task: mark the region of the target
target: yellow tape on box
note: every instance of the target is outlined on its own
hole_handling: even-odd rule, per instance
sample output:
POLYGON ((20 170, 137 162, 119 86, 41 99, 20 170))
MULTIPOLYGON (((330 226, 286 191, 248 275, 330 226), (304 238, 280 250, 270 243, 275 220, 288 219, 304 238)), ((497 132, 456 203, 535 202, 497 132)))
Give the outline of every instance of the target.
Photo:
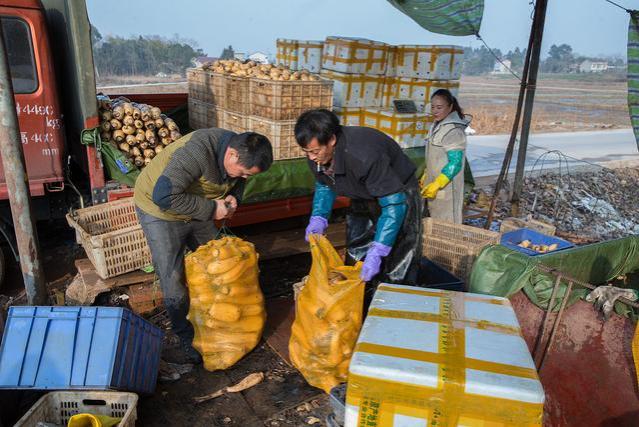
POLYGON ((364 39, 355 38, 327 37, 324 43, 322 57, 322 69, 330 70, 344 73, 378 75, 383 75, 386 70, 389 46, 385 43, 364 39))
POLYGON ((544 393, 509 300, 503 298, 403 286, 382 284, 378 288, 361 332, 349 369, 345 427, 465 426, 469 427, 528 426, 542 426, 544 393))
POLYGON ((333 112, 338 116, 341 125, 348 126, 363 126, 363 121, 362 117, 363 113, 363 109, 359 107, 333 107, 333 112))

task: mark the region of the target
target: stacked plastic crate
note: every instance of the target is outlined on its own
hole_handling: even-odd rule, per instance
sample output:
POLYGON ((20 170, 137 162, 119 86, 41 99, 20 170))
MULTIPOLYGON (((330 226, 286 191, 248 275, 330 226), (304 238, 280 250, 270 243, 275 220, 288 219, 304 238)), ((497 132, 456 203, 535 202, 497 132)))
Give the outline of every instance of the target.
POLYGON ((390 46, 384 43, 365 39, 357 38, 327 37, 323 47, 321 76, 334 81, 333 108, 343 125, 357 126, 362 125, 362 113, 365 108, 381 108, 383 101, 383 95, 385 76, 390 46))
POLYGON ((362 111, 362 125, 376 128, 386 133, 393 138, 404 148, 424 146, 432 121, 430 114, 430 98, 437 89, 445 88, 457 95, 463 55, 463 48, 454 46, 400 45, 390 47, 384 80, 382 101, 379 107, 369 106, 362 111), (418 110, 413 113, 398 113, 394 107, 394 100, 413 100, 418 110))
POLYGON ((212 127, 222 127, 224 110, 223 108, 226 102, 225 96, 226 88, 226 81, 224 75, 200 68, 192 68, 187 70, 188 92, 189 126, 193 129, 212 127))

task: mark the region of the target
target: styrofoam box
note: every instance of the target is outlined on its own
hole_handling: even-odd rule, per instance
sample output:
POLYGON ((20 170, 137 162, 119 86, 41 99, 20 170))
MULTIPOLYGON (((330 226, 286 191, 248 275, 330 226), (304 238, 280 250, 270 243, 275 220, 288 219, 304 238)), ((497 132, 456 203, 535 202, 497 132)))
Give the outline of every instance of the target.
POLYGON ((401 77, 386 77, 384 83, 382 106, 387 107, 392 106, 392 101, 399 99, 409 99, 418 103, 422 103, 426 104, 426 112, 430 112, 430 99, 433 93, 439 89, 449 89, 454 96, 458 95, 460 83, 459 81, 436 80, 429 80, 401 77))
POLYGON ((384 76, 374 76, 362 74, 349 74, 322 69, 321 76, 334 81, 333 92, 333 107, 378 107, 382 104, 384 81, 384 76))
POLYGON ((463 48, 459 46, 447 45, 398 45, 389 49, 389 54, 388 63, 386 71, 386 76, 393 76, 426 79, 447 80, 458 80, 461 76, 463 57, 463 48))
POLYGON ((341 125, 348 126, 362 126, 363 124, 362 117, 363 109, 359 107, 333 107, 333 112, 338 116, 341 125))
POLYGON ((472 426, 485 425, 526 426, 541 425, 545 396, 532 359, 510 302, 505 298, 407 286, 380 284, 374 296, 360 334, 350 365, 346 404, 345 427, 362 426, 360 416, 365 418, 366 425, 379 425, 380 418, 386 420, 384 424, 399 427, 442 425, 472 426))
POLYGON ((299 70, 306 69, 313 73, 319 73, 321 68, 323 45, 322 41, 312 41, 298 40, 297 59, 297 69, 299 70))
POLYGON ((385 74, 388 57, 388 50, 389 46, 385 43, 359 38, 337 37, 330 36, 326 38, 323 49, 322 60, 322 68, 325 69, 344 73, 377 75, 381 75, 385 74))
POLYGON ((276 42, 276 61, 277 65, 282 65, 287 67, 292 70, 298 70, 298 40, 286 39, 277 39, 276 42))
POLYGON ((367 108, 363 110, 362 121, 362 125, 375 128, 385 133, 392 138, 403 148, 424 147, 433 119, 429 114, 423 112, 424 105, 421 104, 418 109, 422 112, 414 113, 397 113, 393 108, 367 108))

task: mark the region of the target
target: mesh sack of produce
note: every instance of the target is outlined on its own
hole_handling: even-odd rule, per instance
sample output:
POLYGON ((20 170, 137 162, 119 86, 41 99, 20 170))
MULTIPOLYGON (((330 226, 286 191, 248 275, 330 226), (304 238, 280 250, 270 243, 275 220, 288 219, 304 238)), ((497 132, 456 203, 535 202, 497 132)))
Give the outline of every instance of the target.
POLYGON ((324 236, 310 235, 312 265, 306 284, 299 294, 296 303, 296 315, 292 327, 289 351, 292 363, 303 375, 309 384, 322 389, 328 393, 334 386, 346 381, 351 357, 362 323, 364 284, 360 279, 361 262, 355 266, 345 266, 338 253, 324 236))
POLYGON ((253 245, 239 238, 226 236, 203 245, 185 258, 186 279, 189 290, 190 300, 189 321, 193 324, 195 332, 193 346, 202 356, 205 369, 211 371, 229 368, 256 346, 261 337, 265 321, 264 299, 258 281, 258 256, 253 245))

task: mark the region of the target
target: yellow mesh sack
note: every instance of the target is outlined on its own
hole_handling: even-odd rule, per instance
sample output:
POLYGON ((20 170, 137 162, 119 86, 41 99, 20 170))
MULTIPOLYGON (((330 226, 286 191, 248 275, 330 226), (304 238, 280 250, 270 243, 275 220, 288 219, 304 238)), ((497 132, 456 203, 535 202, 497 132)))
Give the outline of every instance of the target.
POLYGON ((205 369, 211 371, 229 368, 256 346, 261 337, 266 318, 263 295, 258 282, 258 256, 253 245, 239 238, 226 236, 203 245, 185 258, 186 279, 190 297, 190 309, 187 317, 194 327, 195 334, 192 346, 202 355, 205 369))
POLYGON ((296 300, 296 314, 289 343, 289 352, 292 363, 302 374, 309 384, 322 389, 328 393, 332 387, 346 381, 351 357, 362 323, 364 284, 359 277, 361 266, 345 266, 338 253, 324 236, 310 235, 312 262, 311 270, 307 281, 296 300))

